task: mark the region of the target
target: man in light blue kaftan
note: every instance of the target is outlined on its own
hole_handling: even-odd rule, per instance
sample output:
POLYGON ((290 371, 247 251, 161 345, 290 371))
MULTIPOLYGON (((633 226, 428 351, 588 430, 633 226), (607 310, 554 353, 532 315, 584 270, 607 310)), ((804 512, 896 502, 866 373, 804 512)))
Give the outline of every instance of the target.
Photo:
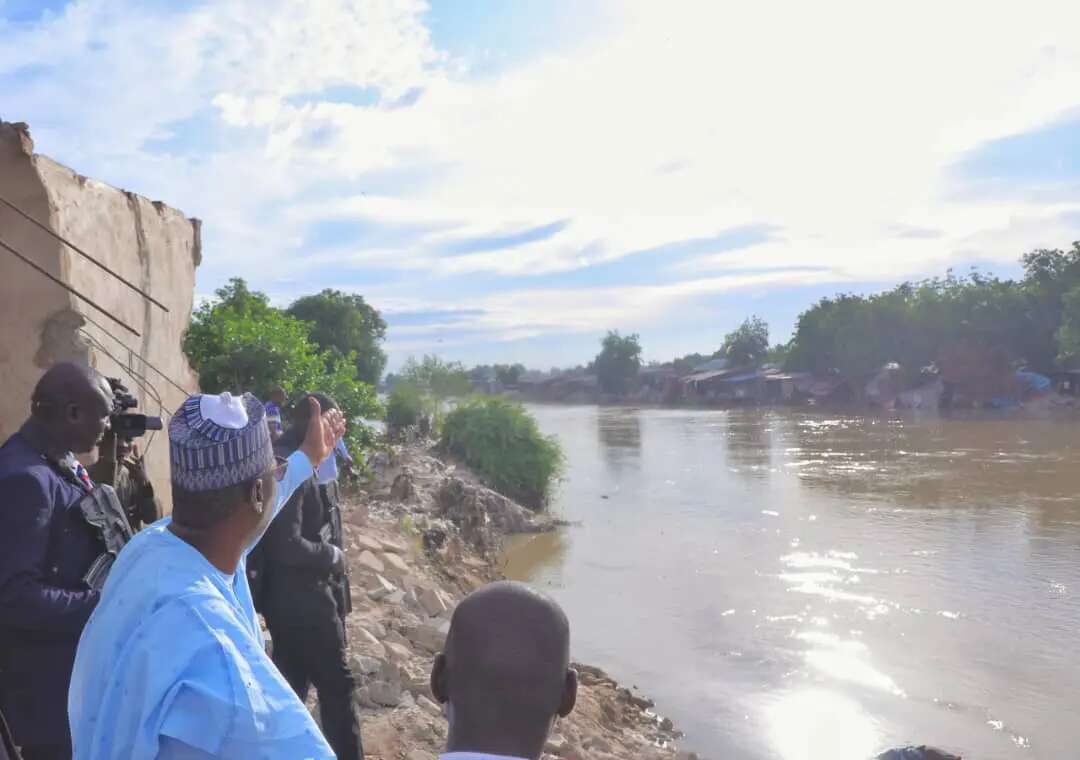
POLYGON ((169 427, 174 513, 141 532, 123 549, 112 569, 99 603, 80 640, 68 699, 75 760, 248 758, 333 760, 334 755, 307 710, 267 656, 245 573, 245 556, 292 493, 332 451, 345 426, 337 410, 321 414, 315 401, 306 440, 288 460, 275 459, 262 404, 249 394, 238 396, 192 396, 173 417, 169 427))

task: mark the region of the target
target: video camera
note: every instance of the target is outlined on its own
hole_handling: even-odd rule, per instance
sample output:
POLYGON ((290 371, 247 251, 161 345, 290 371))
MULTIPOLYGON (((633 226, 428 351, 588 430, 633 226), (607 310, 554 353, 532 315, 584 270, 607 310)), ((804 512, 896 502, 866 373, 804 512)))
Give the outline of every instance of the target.
POLYGON ((138 406, 138 401, 122 383, 118 378, 107 378, 114 397, 113 411, 110 417, 110 429, 117 437, 130 440, 142 436, 149 430, 163 430, 162 418, 138 413, 127 413, 138 406))

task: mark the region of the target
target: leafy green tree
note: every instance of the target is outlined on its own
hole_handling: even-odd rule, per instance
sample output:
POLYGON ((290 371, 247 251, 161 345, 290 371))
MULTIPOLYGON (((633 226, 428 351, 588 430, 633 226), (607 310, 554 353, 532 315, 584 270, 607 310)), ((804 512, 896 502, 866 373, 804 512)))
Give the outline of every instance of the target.
POLYGON ((203 304, 194 314, 184 342, 184 350, 199 375, 202 390, 213 393, 229 390, 234 392, 249 391, 265 399, 274 387, 280 385, 290 394, 307 387, 325 373, 325 363, 316 346, 309 341, 307 325, 270 306, 265 294, 249 290, 245 280, 234 278, 216 292, 216 299, 203 304))
POLYGON ((1060 329, 1063 325, 1064 296, 1080 284, 1080 242, 1074 242, 1068 252, 1057 249, 1038 249, 1025 254, 1022 259, 1025 275, 1022 287, 1028 299, 1029 309, 1026 342, 1026 358, 1033 367, 1048 370, 1054 366, 1060 353, 1058 342, 1060 329))
POLYGON ((713 357, 699 353, 693 353, 682 357, 676 358, 672 363, 672 367, 678 374, 683 375, 691 373, 696 367, 700 366, 713 357))
POLYGON ((785 366, 790 345, 779 343, 772 346, 765 355, 765 362, 778 368, 785 366))
POLYGON ((198 375, 203 392, 251 392, 264 400, 275 386, 281 386, 291 398, 305 391, 321 391, 335 398, 349 422, 347 440, 353 448, 363 447, 373 442, 373 432, 358 421, 381 416, 382 410, 372 386, 356 379, 355 354, 340 355, 322 351, 309 339, 308 325, 271 306, 265 294, 250 290, 244 280, 235 278, 216 292, 216 299, 203 304, 195 313, 184 341, 184 350, 198 375))
POLYGON ((628 391, 631 381, 636 377, 641 365, 641 356, 642 350, 638 334, 621 335, 618 331, 609 331, 602 341, 602 349, 595 359, 593 364, 600 386, 605 393, 619 395, 628 391))
POLYGON ((503 387, 513 387, 517 385, 521 377, 526 371, 524 365, 518 363, 513 365, 499 364, 495 364, 494 369, 496 379, 503 387))
POLYGON ((1067 368, 1072 368, 1080 366, 1080 286, 1076 286, 1065 294, 1062 300, 1063 304, 1062 323, 1057 334, 1058 353, 1057 360, 1060 365, 1067 368))
POLYGON ((1047 371, 1045 350, 1033 350, 1030 336, 1034 331, 1031 294, 1025 285, 973 272, 966 276, 948 275, 915 283, 902 283, 891 290, 868 296, 842 295, 824 299, 800 315, 785 363, 788 368, 822 372, 835 368, 850 377, 865 377, 889 362, 899 362, 911 382, 918 381, 921 368, 937 361, 942 351, 958 345, 981 346, 1007 356, 1012 362, 1027 359, 1032 366, 1047 371))
POLYGON ((471 392, 472 386, 469 374, 459 362, 447 362, 434 355, 426 355, 419 361, 412 357, 407 360, 399 375, 402 380, 409 383, 441 400, 466 396, 471 392))
POLYGON ((378 382, 386 365, 387 357, 381 346, 386 334, 386 324, 378 311, 368 304, 362 296, 329 289, 318 294, 301 297, 288 308, 287 313, 300 320, 310 323, 310 337, 322 350, 343 356, 354 353, 357 378, 375 386, 378 382))
POLYGON ((748 318, 735 330, 727 334, 717 355, 727 358, 731 366, 749 366, 756 367, 763 362, 769 350, 769 329, 767 323, 757 315, 748 318))

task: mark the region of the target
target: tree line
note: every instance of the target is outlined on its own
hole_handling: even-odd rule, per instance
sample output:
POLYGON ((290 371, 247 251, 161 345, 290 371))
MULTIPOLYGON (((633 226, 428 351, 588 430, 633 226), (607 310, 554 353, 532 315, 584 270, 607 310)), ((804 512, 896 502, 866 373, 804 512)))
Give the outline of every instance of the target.
MULTIPOLYGON (((870 295, 840 294, 819 300, 799 316, 792 338, 785 344, 770 345, 768 323, 754 315, 726 335, 715 352, 689 354, 661 365, 685 375, 711 359, 725 358, 729 367, 755 368, 767 364, 792 371, 837 372, 852 378, 865 377, 888 363, 897 362, 914 382, 922 368, 935 365, 951 347, 993 351, 1002 364, 1051 374, 1055 369, 1080 367, 1080 241, 1068 249, 1037 249, 1022 256, 1023 276, 1015 281, 977 272, 902 283, 887 291, 870 295)), ((264 398, 278 385, 290 394, 316 388, 333 395, 351 419, 377 417, 384 413, 375 392, 388 360, 382 347, 387 327, 381 315, 360 296, 329 289, 299 298, 283 310, 271 305, 267 295, 250 289, 243 279, 233 278, 195 311, 183 345, 205 391, 250 390, 264 398)), ((409 359, 399 371, 387 376, 392 418, 410 425, 426 414, 437 416, 445 399, 465 396, 493 381, 503 387, 515 387, 527 372, 522 364, 479 365, 468 370, 463 364, 430 355, 409 359)), ((640 336, 611 330, 602 339, 598 355, 578 372, 594 374, 602 391, 613 396, 628 393, 643 365, 640 336)), ((355 443, 369 433, 354 424, 355 443)))
MULTIPOLYGON (((962 276, 949 271, 945 276, 901 284, 881 293, 869 295, 843 294, 824 298, 800 314, 791 340, 770 346, 768 323, 754 315, 726 335, 719 348, 711 353, 692 353, 655 366, 665 366, 684 376, 713 359, 723 358, 731 368, 757 368, 767 364, 784 370, 820 373, 837 372, 851 378, 864 378, 890 363, 898 363, 913 383, 925 368, 936 366, 951 349, 992 352, 1004 366, 1022 367, 1048 375, 1056 370, 1080 367, 1080 241, 1068 249, 1037 249, 1022 256, 1023 278, 1004 279, 974 270, 962 276)), ((576 371, 595 374, 602 391, 616 396, 626 392, 643 366, 640 336, 611 330, 602 338, 600 350, 594 360, 576 371)))
POLYGON ((834 369, 848 376, 862 376, 889 362, 897 362, 909 374, 936 363, 954 347, 967 346, 997 353, 1007 364, 1046 374, 1080 363, 1080 243, 1074 243, 1070 250, 1038 249, 1022 256, 1023 278, 1015 280, 986 275, 976 270, 962 277, 950 272, 944 277, 903 283, 883 293, 867 296, 845 294, 823 299, 800 316, 792 339, 786 348, 785 367, 819 372, 834 369))

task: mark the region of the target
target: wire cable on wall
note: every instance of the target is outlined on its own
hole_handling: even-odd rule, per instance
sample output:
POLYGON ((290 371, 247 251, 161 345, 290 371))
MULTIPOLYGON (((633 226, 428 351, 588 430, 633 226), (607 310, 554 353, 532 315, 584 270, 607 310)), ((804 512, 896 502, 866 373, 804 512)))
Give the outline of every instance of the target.
POLYGON ((0 195, 0 202, 60 242, 88 260, 167 313, 170 311, 165 305, 109 267, 53 230, 48 226, 29 214, 7 199, 0 195))
POLYGON ((140 333, 107 310, 92 300, 47 271, 1 239, 0 246, 54 283, 58 285, 89 305, 107 316, 112 320, 137 337, 142 337, 140 333))

